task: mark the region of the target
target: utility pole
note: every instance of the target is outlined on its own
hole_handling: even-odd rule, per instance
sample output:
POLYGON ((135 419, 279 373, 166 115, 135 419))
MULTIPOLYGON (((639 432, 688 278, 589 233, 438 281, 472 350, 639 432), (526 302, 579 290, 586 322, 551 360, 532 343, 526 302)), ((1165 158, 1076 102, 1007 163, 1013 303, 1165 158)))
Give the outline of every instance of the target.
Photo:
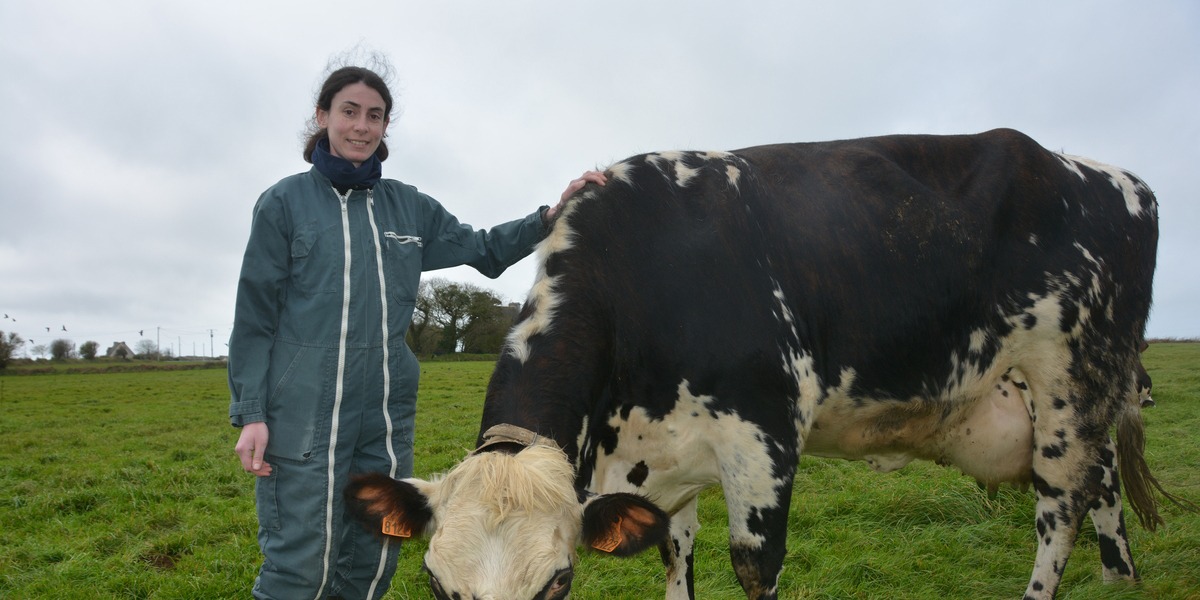
POLYGON ((161 326, 156 326, 156 360, 161 360, 162 351, 161 350, 161 326))
POLYGON ((215 357, 213 349, 213 331, 214 330, 210 329, 210 358, 214 358, 215 357))

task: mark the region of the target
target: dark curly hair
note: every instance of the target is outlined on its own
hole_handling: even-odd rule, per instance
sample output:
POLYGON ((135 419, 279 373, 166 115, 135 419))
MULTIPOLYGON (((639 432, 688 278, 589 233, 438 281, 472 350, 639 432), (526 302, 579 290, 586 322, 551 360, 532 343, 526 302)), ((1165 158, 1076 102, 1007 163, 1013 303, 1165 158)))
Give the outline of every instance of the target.
MULTIPOLYGON (((382 77, 373 70, 357 66, 344 66, 333 71, 326 79, 322 85, 316 99, 316 108, 328 112, 332 107, 332 101, 336 94, 346 87, 358 83, 363 83, 378 92, 385 103, 385 115, 389 121, 393 108, 393 98, 387 84, 382 77)), ((303 156, 305 161, 311 163, 312 154, 318 141, 329 136, 326 129, 317 127, 315 116, 309 120, 306 132, 303 156)), ((388 157, 389 152, 385 141, 381 140, 375 154, 382 161, 388 157)))

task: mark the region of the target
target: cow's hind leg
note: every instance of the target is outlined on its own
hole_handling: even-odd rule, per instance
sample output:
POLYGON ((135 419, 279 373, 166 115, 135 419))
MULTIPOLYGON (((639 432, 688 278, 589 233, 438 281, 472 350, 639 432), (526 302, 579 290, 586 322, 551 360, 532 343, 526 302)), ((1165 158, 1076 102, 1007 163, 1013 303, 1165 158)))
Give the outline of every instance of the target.
POLYGON ((693 569, 695 536, 700 527, 697 512, 697 498, 693 497, 683 508, 671 515, 670 538, 660 548, 662 559, 667 569, 667 581, 666 600, 693 600, 695 596, 694 589, 694 574, 693 569))
MULTIPOLYGON (((1035 564, 1025 597, 1032 600, 1047 600, 1054 597, 1084 517, 1090 511, 1100 516, 1096 526, 1107 538, 1124 540, 1124 535, 1116 536, 1120 521, 1119 495, 1107 493, 1116 486, 1113 447, 1099 411, 1078 410, 1080 403, 1077 395, 1068 399, 1054 398, 1034 414, 1034 453, 1032 478, 1037 497, 1036 521, 1038 542, 1035 564)), ((1118 550, 1128 556, 1128 544, 1120 541, 1118 550)))
POLYGON ((1129 580, 1137 581, 1138 575, 1133 562, 1125 526, 1120 493, 1120 480, 1115 462, 1116 450, 1111 439, 1101 454, 1101 463, 1099 467, 1102 471, 1100 496, 1092 506, 1090 513, 1097 535, 1103 567, 1104 581, 1129 580))

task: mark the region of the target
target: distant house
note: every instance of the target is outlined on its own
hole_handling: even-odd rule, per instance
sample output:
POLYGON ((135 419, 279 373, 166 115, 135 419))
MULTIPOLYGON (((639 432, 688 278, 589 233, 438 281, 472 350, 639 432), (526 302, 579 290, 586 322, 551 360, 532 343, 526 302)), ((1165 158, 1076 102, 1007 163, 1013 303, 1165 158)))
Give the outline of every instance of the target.
POLYGON ((515 323, 519 315, 522 306, 518 303, 510 303, 506 306, 500 306, 499 308, 502 313, 510 324, 515 323))
POLYGON ((106 352, 106 357, 111 358, 115 358, 125 360, 129 360, 133 358, 135 354, 133 350, 124 342, 115 342, 106 352))

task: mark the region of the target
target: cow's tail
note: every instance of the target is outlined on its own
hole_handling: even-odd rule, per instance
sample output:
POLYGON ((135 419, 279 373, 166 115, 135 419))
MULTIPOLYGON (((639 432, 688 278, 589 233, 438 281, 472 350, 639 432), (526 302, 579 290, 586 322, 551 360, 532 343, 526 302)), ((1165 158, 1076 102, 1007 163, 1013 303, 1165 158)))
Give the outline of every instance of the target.
POLYGON ((1152 473, 1145 459, 1145 432, 1140 407, 1131 403, 1122 412, 1118 419, 1116 429, 1120 477, 1123 482, 1128 503, 1144 528, 1153 531, 1164 522, 1158 511, 1158 502, 1155 491, 1177 506, 1193 512, 1200 510, 1197 505, 1185 499, 1167 492, 1152 473))

